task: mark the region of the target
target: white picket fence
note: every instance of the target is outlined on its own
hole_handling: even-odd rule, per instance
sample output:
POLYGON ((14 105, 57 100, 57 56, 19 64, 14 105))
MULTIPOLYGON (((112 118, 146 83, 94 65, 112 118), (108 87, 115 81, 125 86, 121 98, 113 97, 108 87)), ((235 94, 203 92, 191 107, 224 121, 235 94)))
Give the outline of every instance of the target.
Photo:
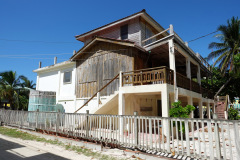
POLYGON ((76 114, 53 112, 38 112, 24 111, 0 110, 0 121, 6 125, 29 129, 37 129, 46 132, 59 134, 101 143, 117 147, 124 147, 132 149, 137 149, 146 152, 159 155, 171 156, 175 158, 179 156, 201 159, 233 159, 240 160, 240 141, 239 137, 240 121, 217 120, 203 119, 164 118, 162 117, 144 116, 130 115, 123 116, 117 115, 108 115, 80 114, 76 114))

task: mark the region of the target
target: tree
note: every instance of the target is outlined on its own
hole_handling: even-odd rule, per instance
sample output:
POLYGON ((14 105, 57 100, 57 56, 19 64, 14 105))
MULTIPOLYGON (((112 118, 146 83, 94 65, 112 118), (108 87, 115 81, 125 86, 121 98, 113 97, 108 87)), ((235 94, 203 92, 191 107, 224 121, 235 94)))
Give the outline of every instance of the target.
POLYGON ((22 85, 20 86, 32 89, 35 89, 36 84, 31 80, 31 82, 27 77, 23 76, 22 75, 21 80, 24 82, 20 84, 22 85))
MULTIPOLYGON (((231 20, 227 20, 227 25, 220 25, 217 30, 221 32, 221 34, 218 34, 214 36, 220 40, 220 42, 213 42, 209 44, 209 49, 215 49, 217 50, 211 52, 208 56, 208 60, 215 58, 217 58, 213 66, 217 65, 218 63, 218 67, 223 75, 229 70, 232 74, 236 74, 236 70, 234 60, 235 56, 239 54, 240 48, 240 21, 238 18, 232 17, 231 20)), ((223 88, 231 81, 233 77, 231 75, 229 78, 217 92, 215 95, 216 96, 220 93, 223 88)))
MULTIPOLYGON (((223 77, 221 71, 219 68, 215 67, 213 67, 212 70, 212 77, 211 81, 209 78, 208 82, 204 79, 203 81, 202 79, 201 85, 206 88, 208 83, 208 85, 211 85, 211 89, 213 92, 214 93, 218 92, 220 87, 222 86, 233 76, 231 72, 227 71, 223 77), (213 83, 210 82, 212 81, 213 83)), ((231 79, 231 83, 229 83, 225 86, 228 86, 224 88, 220 91, 218 95, 220 96, 229 95, 231 101, 235 99, 233 98, 237 96, 235 95, 240 95, 240 89, 239 91, 240 85, 240 76, 237 77, 235 74, 234 78, 231 79)))
POLYGON ((20 76, 18 77, 16 73, 16 72, 11 71, 7 71, 5 72, 1 72, 0 75, 0 84, 1 96, 9 101, 9 102, 11 106, 12 107, 13 107, 14 101, 14 95, 16 95, 17 94, 16 89, 21 86, 20 79, 24 76, 20 76))

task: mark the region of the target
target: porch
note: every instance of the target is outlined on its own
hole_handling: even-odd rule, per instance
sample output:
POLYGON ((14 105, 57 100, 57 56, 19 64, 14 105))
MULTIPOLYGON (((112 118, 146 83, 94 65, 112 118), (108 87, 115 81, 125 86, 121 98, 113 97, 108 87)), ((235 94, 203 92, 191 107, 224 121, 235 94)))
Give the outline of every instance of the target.
MULTIPOLYGON (((161 67, 150 68, 132 71, 126 72, 121 72, 120 75, 120 83, 122 87, 129 86, 149 85, 156 84, 165 84, 174 85, 174 71, 165 66, 161 66, 161 67)), ((196 81, 192 80, 185 76, 177 72, 176 75, 176 86, 190 91, 198 93, 202 95, 202 97, 212 99, 213 97, 213 93, 208 87, 208 89, 203 87, 198 83, 196 81)))

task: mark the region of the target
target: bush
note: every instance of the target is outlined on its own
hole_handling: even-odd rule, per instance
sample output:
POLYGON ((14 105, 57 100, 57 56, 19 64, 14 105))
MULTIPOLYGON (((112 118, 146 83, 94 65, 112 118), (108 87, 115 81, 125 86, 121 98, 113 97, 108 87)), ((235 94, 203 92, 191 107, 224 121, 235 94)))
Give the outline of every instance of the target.
MULTIPOLYGON (((181 118, 188 118, 190 117, 190 113, 195 110, 195 107, 191 105, 188 105, 184 107, 181 106, 181 101, 176 102, 172 103, 172 108, 170 110, 170 117, 181 118)), ((178 127, 178 131, 180 131, 176 134, 180 134, 177 136, 181 137, 181 134, 180 123, 179 120, 177 123, 178 127)), ((182 126, 182 133, 186 133, 185 132, 185 123, 183 122, 181 122, 182 126)), ((175 120, 173 123, 173 127, 177 126, 176 125, 175 120)), ((183 137, 181 138, 185 139, 185 134, 183 134, 183 137)))
POLYGON ((170 109, 170 117, 183 118, 189 118, 191 112, 195 110, 195 107, 191 105, 188 105, 184 107, 181 106, 181 101, 176 102, 172 103, 172 107, 174 107, 170 109))
POLYGON ((240 116, 238 114, 238 110, 233 108, 230 108, 228 111, 228 119, 231 120, 239 120, 240 118, 240 116))

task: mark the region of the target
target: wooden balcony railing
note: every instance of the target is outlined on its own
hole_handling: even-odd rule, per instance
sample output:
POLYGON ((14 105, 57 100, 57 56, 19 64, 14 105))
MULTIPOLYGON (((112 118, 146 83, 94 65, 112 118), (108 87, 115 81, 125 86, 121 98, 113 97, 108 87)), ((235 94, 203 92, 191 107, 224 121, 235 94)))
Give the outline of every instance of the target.
POLYGON ((173 71, 170 69, 166 67, 156 67, 158 68, 153 68, 138 70, 127 72, 123 72, 122 77, 123 83, 122 81, 123 86, 126 85, 136 85, 155 84, 161 84, 165 83, 172 84, 174 83, 173 76, 173 71))
POLYGON ((177 86, 182 88, 190 90, 191 88, 191 80, 185 76, 179 73, 176 73, 177 86))
POLYGON ((198 93, 201 93, 201 86, 199 85, 200 84, 194 81, 191 81, 191 90, 198 93))
MULTIPOLYGON (((152 84, 163 84, 165 83, 174 85, 174 75, 172 70, 166 67, 158 67, 156 68, 151 68, 139 70, 131 71, 122 73, 122 85, 125 86, 143 85, 152 84)), ((212 98, 212 94, 213 95, 211 91, 202 87, 201 86, 200 84, 196 82, 191 80, 185 76, 179 73, 176 73, 176 76, 177 86, 185 89, 193 91, 198 93, 202 93, 203 97, 207 98, 212 98)))

